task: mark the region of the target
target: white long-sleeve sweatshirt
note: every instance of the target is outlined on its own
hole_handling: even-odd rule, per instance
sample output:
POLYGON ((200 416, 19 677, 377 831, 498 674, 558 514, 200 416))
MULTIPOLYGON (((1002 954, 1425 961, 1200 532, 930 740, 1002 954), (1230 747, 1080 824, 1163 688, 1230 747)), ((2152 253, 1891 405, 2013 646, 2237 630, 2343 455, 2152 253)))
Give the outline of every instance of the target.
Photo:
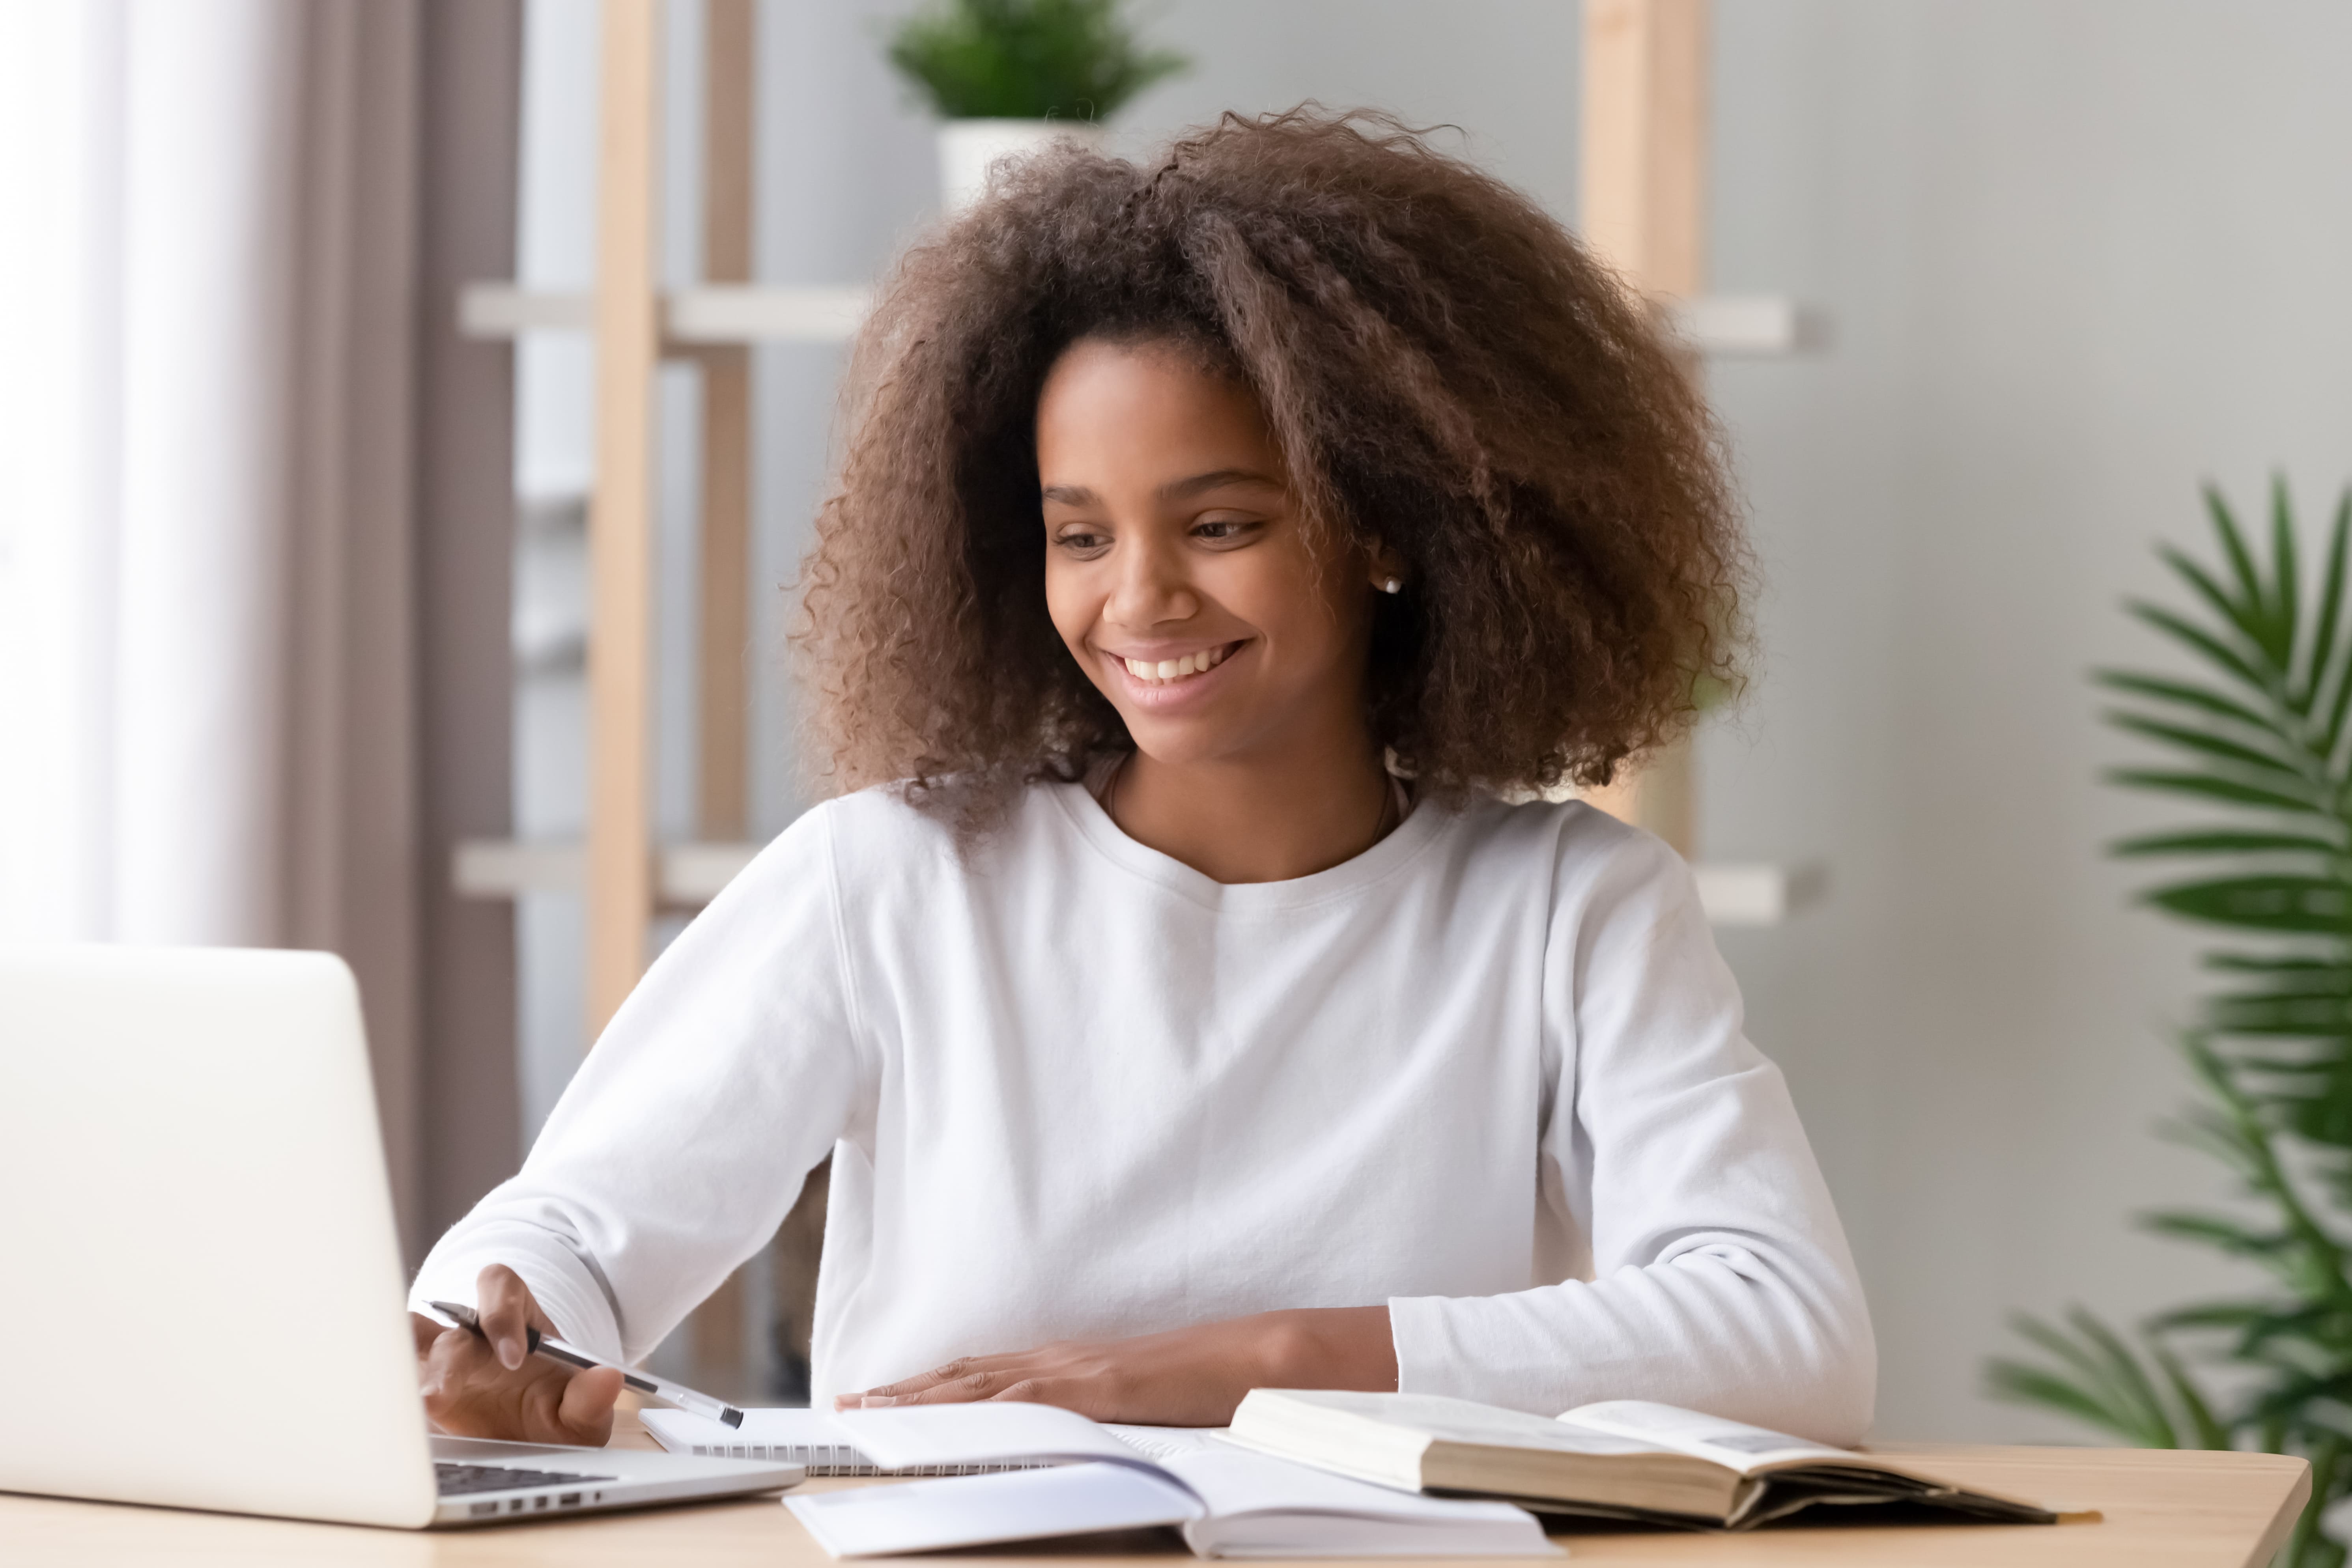
POLYGON ((486 1263, 515 1268, 565 1337, 606 1356, 641 1357, 775 1230, 814 1165, 835 1155, 813 1337, 817 1400, 916 1374, 952 1359, 1077 1337, 1123 1336, 1279 1308, 1388 1304, 1402 1386, 1551 1414, 1591 1400, 1649 1397, 1843 1444, 1869 1425, 1876 1363, 1865 1307, 1839 1223, 1780 1073, 1742 1035, 1741 1006, 1681 861, 1657 841, 1580 804, 1423 806, 1363 855, 1297 881, 1226 886, 1124 836, 1081 785, 1030 787, 995 835, 960 852, 949 825, 881 789, 829 801, 777 838, 662 956, 593 1049, 521 1168, 441 1239, 418 1275, 415 1299, 468 1300, 486 1263))

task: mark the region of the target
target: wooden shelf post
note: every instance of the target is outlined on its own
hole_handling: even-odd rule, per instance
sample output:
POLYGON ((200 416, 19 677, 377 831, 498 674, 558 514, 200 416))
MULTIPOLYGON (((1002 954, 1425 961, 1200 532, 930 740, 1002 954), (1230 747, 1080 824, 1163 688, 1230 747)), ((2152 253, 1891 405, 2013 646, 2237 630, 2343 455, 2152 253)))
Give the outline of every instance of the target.
MULTIPOLYGON (((1587 243, 1632 286, 1664 308, 1699 298, 1705 287, 1708 44, 1708 0, 1586 0, 1583 44, 1582 233, 1587 243)), ((1648 758, 1639 770, 1584 797, 1595 804, 1660 836, 1687 858, 1696 852, 1695 791, 1690 745, 1686 739, 1648 758)))
MULTIPOLYGON (((750 526, 752 461, 749 347, 709 344, 694 350, 701 379, 698 633, 697 681, 697 824, 705 841, 740 841, 748 835, 748 682, 750 526)), ((757 0, 704 0, 702 196, 703 284, 747 284, 752 280, 757 0)), ((690 1341, 699 1386, 724 1388, 729 1397, 761 1398, 747 1366, 750 1326, 745 1275, 739 1270, 690 1315, 690 1341)))
POLYGON ((591 604, 588 652, 590 778, 586 891, 586 1025, 593 1041, 643 973, 654 901, 650 785, 653 536, 654 388, 661 340, 657 204, 660 0, 604 0, 600 108, 600 164, 594 308, 595 470, 589 528, 591 604))
MULTIPOLYGON (((698 830, 705 841, 738 840, 748 834, 748 678, 751 486, 752 477, 750 350, 740 345, 711 345, 698 351, 702 382, 700 490, 699 647, 698 678, 698 830)), ((704 284, 749 284, 752 277, 756 0, 706 0, 702 219, 704 284)))

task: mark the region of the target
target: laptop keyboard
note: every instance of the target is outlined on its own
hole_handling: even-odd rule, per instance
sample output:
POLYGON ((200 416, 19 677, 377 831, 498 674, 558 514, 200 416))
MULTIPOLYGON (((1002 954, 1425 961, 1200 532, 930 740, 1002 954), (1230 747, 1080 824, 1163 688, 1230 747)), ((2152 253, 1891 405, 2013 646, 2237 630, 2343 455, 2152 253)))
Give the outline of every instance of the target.
POLYGON ((438 1492, 443 1497, 617 1479, 613 1476, 545 1471, 517 1467, 476 1465, 436 1460, 436 1469, 438 1492))

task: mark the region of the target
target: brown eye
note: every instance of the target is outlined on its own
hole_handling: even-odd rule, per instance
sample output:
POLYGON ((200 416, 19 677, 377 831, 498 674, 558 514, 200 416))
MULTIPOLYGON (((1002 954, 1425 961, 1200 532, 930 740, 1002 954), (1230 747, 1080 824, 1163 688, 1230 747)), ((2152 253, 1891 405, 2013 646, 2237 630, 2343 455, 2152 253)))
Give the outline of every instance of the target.
POLYGON ((1230 542, 1243 538, 1259 527, 1255 522, 1244 519, 1208 519, 1196 524, 1193 530, 1194 537, 1212 542, 1230 542))

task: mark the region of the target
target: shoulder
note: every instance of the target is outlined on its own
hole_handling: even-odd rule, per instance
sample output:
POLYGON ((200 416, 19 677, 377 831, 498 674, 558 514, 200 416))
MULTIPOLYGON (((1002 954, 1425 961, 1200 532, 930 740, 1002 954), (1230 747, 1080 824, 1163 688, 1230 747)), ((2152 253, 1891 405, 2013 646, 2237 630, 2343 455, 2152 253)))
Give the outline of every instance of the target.
POLYGON ((1003 816, 975 833, 961 830, 951 797, 918 800, 903 784, 882 784, 827 800, 806 811, 759 857, 779 861, 779 869, 823 867, 846 885, 868 887, 907 883, 963 882, 1034 852, 1039 840, 1068 820, 1054 792, 1077 787, 1044 783, 1028 785, 1013 800, 1003 816))
POLYGON ((1613 909, 1624 905, 1675 905, 1696 899, 1696 881, 1684 859, 1657 837, 1580 800, 1514 802, 1481 797, 1455 808, 1449 833, 1464 859, 1511 868, 1517 874, 1547 878, 1555 911, 1613 909))
POLYGON ((1633 974, 1665 951, 1712 960, 1714 941, 1689 864, 1660 838, 1580 801, 1512 803, 1486 799, 1463 807, 1453 828, 1462 887, 1507 892, 1518 908, 1541 908, 1545 945, 1554 968, 1576 976, 1633 974))

